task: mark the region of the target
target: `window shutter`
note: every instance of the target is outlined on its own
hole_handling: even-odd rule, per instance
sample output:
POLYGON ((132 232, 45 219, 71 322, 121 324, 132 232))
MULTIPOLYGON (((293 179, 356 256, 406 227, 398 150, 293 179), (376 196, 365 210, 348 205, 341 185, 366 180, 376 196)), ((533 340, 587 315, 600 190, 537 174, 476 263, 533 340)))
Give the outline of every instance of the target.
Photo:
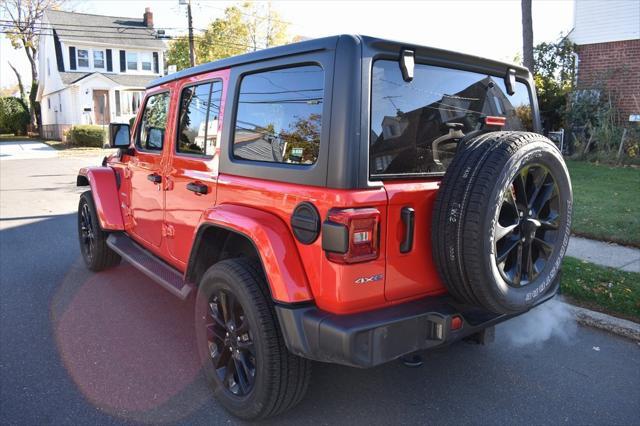
POLYGON ((121 105, 120 92, 119 90, 115 90, 115 96, 116 112, 116 116, 120 116, 121 114, 121 105))
POLYGON ((153 60, 154 72, 155 74, 159 74, 159 57, 158 52, 153 52, 153 60))
POLYGON ((110 49, 106 49, 106 56, 107 70, 108 72, 112 72, 113 71, 112 62, 112 50, 110 49))
POLYGON ((122 72, 126 72, 126 53, 124 50, 120 50, 120 71, 122 72))
POLYGON ((75 47, 70 46, 69 49, 69 58, 70 70, 76 70, 76 51, 75 47))

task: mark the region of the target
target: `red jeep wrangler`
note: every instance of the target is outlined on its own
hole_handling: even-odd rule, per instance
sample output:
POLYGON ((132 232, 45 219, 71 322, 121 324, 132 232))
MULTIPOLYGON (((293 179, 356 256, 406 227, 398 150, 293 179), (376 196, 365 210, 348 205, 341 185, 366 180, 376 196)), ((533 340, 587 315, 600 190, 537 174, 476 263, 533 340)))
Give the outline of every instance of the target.
POLYGON ((239 418, 261 418, 285 411, 303 399, 310 377, 311 360, 368 368, 420 350, 439 347, 466 337, 483 338, 483 331, 555 296, 560 266, 569 238, 573 190, 559 149, 542 135, 531 73, 522 67, 436 49, 367 37, 345 35, 302 42, 208 63, 152 81, 134 125, 111 124, 110 145, 120 149, 99 167, 83 168, 77 184, 91 186, 80 198, 78 224, 81 251, 89 270, 100 271, 125 259, 182 300, 195 292, 195 326, 203 370, 220 403, 239 418))

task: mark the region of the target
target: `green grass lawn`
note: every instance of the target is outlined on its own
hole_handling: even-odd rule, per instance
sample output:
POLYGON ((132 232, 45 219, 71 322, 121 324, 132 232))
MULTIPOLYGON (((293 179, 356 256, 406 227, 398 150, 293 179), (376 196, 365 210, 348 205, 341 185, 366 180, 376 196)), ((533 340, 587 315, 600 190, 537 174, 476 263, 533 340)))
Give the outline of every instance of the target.
POLYGON ((602 267, 570 257, 565 257, 563 262, 561 283, 562 287, 562 294, 568 297, 580 305, 596 310, 632 320, 640 323, 640 273, 624 272, 612 268, 602 267))
POLYGON ((634 167, 615 167, 577 161, 567 161, 573 187, 574 201, 572 229, 575 234, 600 240, 609 241, 640 247, 640 168, 634 167))

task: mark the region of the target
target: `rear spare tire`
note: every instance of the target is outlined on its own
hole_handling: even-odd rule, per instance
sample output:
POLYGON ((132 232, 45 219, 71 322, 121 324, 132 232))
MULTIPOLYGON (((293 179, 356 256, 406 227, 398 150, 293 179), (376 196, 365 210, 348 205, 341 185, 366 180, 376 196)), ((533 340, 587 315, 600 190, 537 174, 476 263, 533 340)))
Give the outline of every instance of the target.
POLYGON ((572 204, 572 190, 568 171, 560 153, 550 140, 538 134, 522 132, 493 132, 478 136, 467 142, 451 163, 442 181, 435 205, 432 226, 432 239, 434 259, 441 278, 451 294, 461 302, 480 306, 497 313, 517 313, 528 309, 555 288, 560 267, 569 240, 572 204))

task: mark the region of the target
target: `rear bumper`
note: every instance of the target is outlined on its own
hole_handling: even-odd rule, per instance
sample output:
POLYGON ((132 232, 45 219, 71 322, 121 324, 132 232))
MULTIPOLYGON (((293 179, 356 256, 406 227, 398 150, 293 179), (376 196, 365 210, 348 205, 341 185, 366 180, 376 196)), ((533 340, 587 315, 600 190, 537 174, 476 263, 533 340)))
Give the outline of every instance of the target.
MULTIPOLYGON (((518 315, 502 315, 488 312, 478 308, 472 308, 458 304, 449 296, 427 298, 373 311, 346 315, 331 314, 320 310, 314 306, 290 306, 276 305, 276 311, 287 347, 294 354, 313 360, 364 368, 371 367, 387 362, 412 352, 444 346, 518 315), (462 317, 462 326, 456 330, 451 330, 451 320, 457 316, 462 317)), ((557 287, 551 290, 538 304, 545 302, 557 293, 557 287)))

